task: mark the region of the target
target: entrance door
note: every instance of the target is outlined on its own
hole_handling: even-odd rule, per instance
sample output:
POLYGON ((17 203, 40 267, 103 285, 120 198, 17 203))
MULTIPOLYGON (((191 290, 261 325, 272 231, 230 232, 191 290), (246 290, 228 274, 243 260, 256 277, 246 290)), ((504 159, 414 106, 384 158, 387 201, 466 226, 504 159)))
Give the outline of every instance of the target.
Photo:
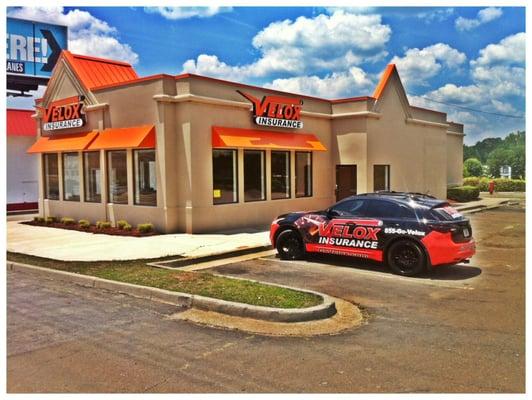
POLYGON ((357 194, 357 165, 336 165, 336 200, 338 201, 344 198, 357 194))

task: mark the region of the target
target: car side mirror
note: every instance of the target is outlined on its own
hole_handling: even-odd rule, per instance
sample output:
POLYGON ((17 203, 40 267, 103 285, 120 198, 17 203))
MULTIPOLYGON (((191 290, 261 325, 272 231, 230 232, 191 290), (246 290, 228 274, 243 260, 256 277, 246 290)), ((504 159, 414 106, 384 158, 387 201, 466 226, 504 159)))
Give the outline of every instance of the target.
POLYGON ((340 216, 340 214, 338 212, 331 208, 330 208, 326 210, 326 213, 328 218, 332 218, 340 216))

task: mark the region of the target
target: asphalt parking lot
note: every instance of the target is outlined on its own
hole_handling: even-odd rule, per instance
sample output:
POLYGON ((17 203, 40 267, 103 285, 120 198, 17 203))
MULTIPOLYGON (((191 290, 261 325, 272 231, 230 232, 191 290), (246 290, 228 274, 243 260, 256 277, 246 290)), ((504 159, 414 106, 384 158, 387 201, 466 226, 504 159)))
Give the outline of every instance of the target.
POLYGON ((525 392, 525 209, 516 206, 497 209, 472 215, 471 220, 479 250, 470 265, 444 267, 422 277, 405 278, 392 275, 379 265, 356 263, 344 259, 283 262, 274 257, 248 261, 212 268, 213 272, 314 289, 355 303, 363 309, 367 318, 365 325, 336 335, 305 338, 260 336, 243 332, 220 330, 171 319, 171 315, 179 311, 172 307, 95 289, 89 289, 50 280, 39 281, 31 274, 8 272, 7 364, 8 392, 371 392, 525 392))

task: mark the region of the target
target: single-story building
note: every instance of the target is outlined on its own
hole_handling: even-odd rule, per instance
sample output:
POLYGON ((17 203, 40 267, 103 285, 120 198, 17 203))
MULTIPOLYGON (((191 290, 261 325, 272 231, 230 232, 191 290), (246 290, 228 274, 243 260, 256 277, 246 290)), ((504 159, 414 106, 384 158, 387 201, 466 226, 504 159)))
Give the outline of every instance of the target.
POLYGON ((35 141, 37 130, 36 124, 32 117, 34 110, 28 110, 7 108, 6 117, 6 131, 7 135, 6 148, 6 200, 8 213, 37 211, 39 194, 38 185, 39 168, 38 163, 38 156, 34 154, 28 154, 27 150, 35 141))
POLYGON ((373 95, 332 100, 284 92, 191 74, 138 76, 132 66, 123 62, 78 55, 63 50, 43 98, 36 101, 38 139, 28 152, 40 154, 39 200, 41 213, 47 216, 66 216, 80 219, 117 221, 124 219, 133 224, 151 221, 160 232, 200 233, 267 225, 278 215, 289 211, 322 209, 351 194, 383 190, 422 192, 445 198, 447 184, 462 182, 463 125, 447 121, 446 113, 410 106, 395 65, 388 65, 373 95))

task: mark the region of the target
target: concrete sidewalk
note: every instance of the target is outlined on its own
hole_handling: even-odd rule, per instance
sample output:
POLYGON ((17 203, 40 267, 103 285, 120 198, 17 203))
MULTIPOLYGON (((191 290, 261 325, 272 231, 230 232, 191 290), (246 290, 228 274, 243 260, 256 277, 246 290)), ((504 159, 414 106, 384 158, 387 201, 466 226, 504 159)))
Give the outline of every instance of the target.
POLYGON ((170 234, 138 238, 95 234, 63 229, 25 225, 15 221, 7 221, 7 251, 66 261, 91 261, 124 260, 158 258, 168 256, 195 257, 210 256, 250 248, 270 245, 268 232, 228 234, 170 234))
POLYGON ((502 205, 507 203, 512 200, 516 200, 515 198, 493 197, 482 197, 482 194, 480 200, 463 203, 453 203, 452 206, 459 211, 465 214, 471 212, 500 207, 502 205))

